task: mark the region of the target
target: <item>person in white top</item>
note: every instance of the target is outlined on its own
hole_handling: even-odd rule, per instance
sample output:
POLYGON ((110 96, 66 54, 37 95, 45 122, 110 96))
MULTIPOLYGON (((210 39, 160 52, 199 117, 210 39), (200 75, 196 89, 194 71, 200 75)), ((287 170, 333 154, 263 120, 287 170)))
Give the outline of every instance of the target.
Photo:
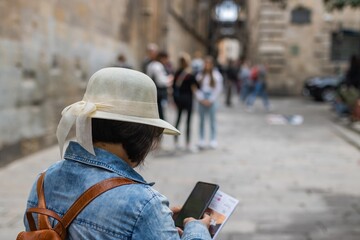
POLYGON ((205 137, 205 117, 208 117, 210 121, 210 148, 217 148, 217 129, 216 120, 217 100, 222 91, 223 85, 223 77, 219 71, 214 68, 214 61, 211 56, 207 56, 204 62, 205 62, 203 71, 199 73, 196 78, 201 88, 196 91, 196 97, 199 103, 199 107, 200 125, 199 127, 200 131, 199 141, 198 145, 200 149, 206 148, 205 137))
POLYGON ((157 90, 157 96, 159 115, 160 119, 165 119, 164 110, 164 105, 167 100, 168 91, 168 87, 172 85, 173 77, 173 75, 168 73, 167 72, 165 67, 168 57, 167 53, 163 52, 160 52, 155 60, 149 63, 146 73, 150 78, 152 78, 155 83, 157 90))

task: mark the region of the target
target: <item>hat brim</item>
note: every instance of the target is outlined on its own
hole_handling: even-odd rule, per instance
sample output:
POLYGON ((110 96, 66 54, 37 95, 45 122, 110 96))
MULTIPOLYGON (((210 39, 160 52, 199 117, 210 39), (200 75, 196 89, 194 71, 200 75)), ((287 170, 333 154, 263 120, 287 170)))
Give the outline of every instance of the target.
POLYGON ((128 122, 137 123, 154 126, 161 128, 164 128, 164 134, 173 135, 180 135, 180 131, 167 122, 161 119, 147 118, 143 118, 132 116, 118 114, 100 111, 97 111, 90 115, 91 118, 109 119, 107 120, 123 121, 128 122))

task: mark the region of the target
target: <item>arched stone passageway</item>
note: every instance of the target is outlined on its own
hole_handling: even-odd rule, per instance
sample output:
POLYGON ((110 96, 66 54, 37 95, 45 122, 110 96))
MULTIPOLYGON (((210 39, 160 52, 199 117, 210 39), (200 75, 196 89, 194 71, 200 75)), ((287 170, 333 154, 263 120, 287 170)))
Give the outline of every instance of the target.
POLYGON ((217 55, 217 60, 220 64, 225 65, 227 64, 228 60, 232 60, 237 61, 240 59, 244 52, 244 48, 243 43, 241 43, 238 39, 232 38, 221 38, 217 43, 218 54, 217 55))

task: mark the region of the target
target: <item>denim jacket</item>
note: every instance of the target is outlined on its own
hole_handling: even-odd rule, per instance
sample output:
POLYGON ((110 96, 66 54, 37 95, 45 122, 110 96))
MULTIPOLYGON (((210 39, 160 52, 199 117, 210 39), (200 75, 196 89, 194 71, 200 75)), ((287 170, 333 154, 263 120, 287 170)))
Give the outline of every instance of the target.
MULTIPOLYGON (((44 190, 47 208, 62 216, 76 199, 89 187, 105 179, 119 176, 134 180, 138 183, 118 187, 104 193, 95 199, 77 216, 68 229, 67 239, 102 239, 141 240, 154 239, 158 240, 165 239, 182 239, 186 240, 195 239, 211 239, 207 227, 199 221, 193 221, 185 225, 184 234, 180 237, 175 227, 168 201, 165 197, 151 187, 136 171, 120 158, 100 148, 95 148, 96 157, 92 155, 75 142, 70 142, 64 156, 64 160, 55 163, 47 170, 44 182, 44 190)), ((26 208, 37 207, 36 181, 30 193, 26 208)), ((24 222, 27 232, 30 228, 25 217, 24 222)), ((50 219, 52 226, 56 224, 56 220, 50 219)))

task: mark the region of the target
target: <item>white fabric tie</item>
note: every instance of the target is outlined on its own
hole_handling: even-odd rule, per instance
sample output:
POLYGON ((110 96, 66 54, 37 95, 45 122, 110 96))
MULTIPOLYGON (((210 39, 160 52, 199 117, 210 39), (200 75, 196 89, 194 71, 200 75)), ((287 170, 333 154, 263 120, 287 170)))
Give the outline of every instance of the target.
POLYGON ((99 108, 109 107, 109 105, 101 104, 96 104, 91 102, 79 101, 65 108, 62 112, 62 117, 59 123, 56 133, 60 149, 61 158, 63 155, 63 148, 67 137, 76 120, 76 136, 77 140, 81 146, 85 148, 91 154, 95 155, 92 140, 91 120, 90 115, 94 112, 99 108))

